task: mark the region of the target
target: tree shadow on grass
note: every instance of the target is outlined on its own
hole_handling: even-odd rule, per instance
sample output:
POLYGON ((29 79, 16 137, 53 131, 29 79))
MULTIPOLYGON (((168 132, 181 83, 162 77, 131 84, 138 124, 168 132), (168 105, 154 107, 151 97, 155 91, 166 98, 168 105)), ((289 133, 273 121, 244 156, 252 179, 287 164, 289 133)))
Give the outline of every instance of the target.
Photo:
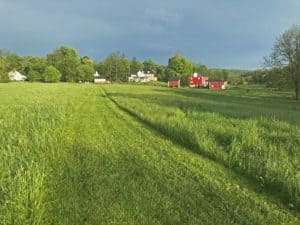
MULTIPOLYGON (((212 153, 203 150, 199 145, 189 133, 189 132, 176 131, 168 129, 168 127, 163 125, 159 123, 154 123, 154 122, 142 117, 137 113, 127 107, 124 106, 114 99, 114 97, 117 97, 116 94, 112 95, 107 95, 113 103, 120 109, 138 121, 156 132, 180 146, 193 152, 201 155, 209 159, 220 163, 228 167, 228 162, 212 153)), ((265 182, 264 187, 259 187, 259 181, 256 177, 250 176, 247 172, 243 171, 238 167, 232 166, 231 168, 240 175, 246 177, 250 181, 258 184, 258 190, 276 198, 280 200, 284 205, 288 206, 291 201, 295 203, 296 210, 300 209, 300 205, 298 200, 292 200, 289 196, 289 190, 287 186, 283 183, 273 182, 265 182)), ((145 98, 147 102, 154 103, 150 100, 151 96, 147 99, 147 95, 140 95, 130 94, 125 96, 120 94, 123 97, 137 98, 137 99, 141 100, 145 98)), ((157 96, 154 98, 154 102, 157 102, 157 98, 161 100, 161 98, 165 98, 166 104, 160 103, 165 106, 169 104, 173 105, 168 99, 170 98, 167 96, 157 96)), ((226 136, 226 140, 217 141, 217 143, 221 145, 225 141, 227 144, 233 141, 233 136, 226 136)), ((186 108, 186 103, 185 101, 184 105, 186 108)))
POLYGON ((194 89, 196 90, 184 89, 156 89, 156 92, 160 92, 165 93, 170 92, 187 98, 200 103, 203 101, 207 106, 209 110, 215 111, 228 116, 233 115, 236 117, 249 118, 257 117, 266 116, 274 117, 284 121, 300 124, 299 118, 300 116, 300 102, 290 99, 284 99, 279 96, 250 96, 244 95, 238 96, 227 94, 226 90, 222 91, 208 90, 194 89))
POLYGON ((232 96, 224 95, 220 92, 215 92, 207 93, 200 90, 174 89, 155 88, 150 90, 154 93, 134 93, 122 92, 108 93, 109 97, 116 98, 120 97, 128 99, 135 99, 140 100, 145 103, 151 103, 164 106, 177 107, 184 111, 200 111, 217 113, 228 118, 247 119, 255 119, 264 117, 272 119, 275 119, 293 124, 300 124, 300 104, 295 101, 279 101, 269 98, 255 98, 232 96))

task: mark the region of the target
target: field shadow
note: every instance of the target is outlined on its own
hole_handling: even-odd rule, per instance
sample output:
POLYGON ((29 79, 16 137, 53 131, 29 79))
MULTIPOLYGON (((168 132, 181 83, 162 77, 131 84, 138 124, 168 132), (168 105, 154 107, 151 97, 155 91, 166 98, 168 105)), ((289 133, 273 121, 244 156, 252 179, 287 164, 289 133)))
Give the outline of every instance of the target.
MULTIPOLYGON (((245 95, 237 96, 228 94, 229 90, 220 91, 195 89, 194 90, 180 89, 155 89, 156 92, 165 94, 169 92, 184 97, 191 100, 196 106, 200 106, 204 107, 209 111, 218 113, 227 116, 231 116, 237 118, 248 118, 271 117, 280 120, 292 123, 300 124, 300 120, 298 119, 300 116, 300 102, 295 100, 290 99, 285 99, 280 96, 249 96, 245 95)), ((184 105, 188 107, 189 103, 184 105)))
POLYGON ((255 119, 265 117, 282 121, 292 124, 300 124, 300 104, 295 101, 280 101, 269 98, 260 97, 260 98, 243 97, 223 95, 221 92, 206 93, 198 90, 188 91, 185 89, 173 89, 153 88, 153 94, 149 93, 127 93, 120 92, 112 93, 108 93, 109 97, 115 98, 122 97, 122 98, 139 100, 145 103, 150 103, 167 107, 177 107, 185 112, 192 111, 197 111, 217 113, 228 118, 245 119, 255 119))
MULTIPOLYGON (((264 193, 271 198, 275 198, 285 205, 288 210, 293 212, 297 212, 300 208, 300 204, 295 206, 296 207, 295 211, 288 207, 291 199, 287 197, 289 192, 288 187, 282 183, 265 183, 263 187, 260 186, 259 181, 254 177, 243 171, 239 167, 233 166, 228 166, 228 163, 219 157, 212 153, 203 150, 199 145, 188 132, 177 132, 173 130, 168 129, 168 127, 163 125, 164 124, 156 123, 144 118, 137 113, 121 104, 117 100, 113 99, 119 95, 126 98, 135 98, 144 102, 153 103, 157 104, 158 99, 161 102, 157 105, 170 106, 177 106, 184 111, 185 110, 198 110, 210 112, 220 112, 213 110, 208 110, 197 105, 195 106, 189 103, 185 102, 179 102, 174 99, 170 101, 170 97, 165 95, 157 95, 153 96, 148 94, 143 94, 139 95, 135 94, 122 94, 115 93, 113 94, 107 94, 108 98, 120 109, 127 114, 134 118, 135 120, 149 128, 153 131, 181 147, 190 151, 194 153, 199 154, 210 160, 215 162, 220 163, 226 167, 226 168, 231 169, 239 176, 243 177, 247 177, 250 183, 257 184, 255 188, 256 192, 264 193)), ((222 139, 217 141, 218 144, 221 145, 225 143, 228 145, 232 142, 233 137, 227 135, 226 137, 222 137, 222 139)), ((254 115, 244 116, 247 118, 256 118, 254 115)), ((218 106, 218 108, 222 109, 226 108, 226 106, 218 106)), ((235 118, 244 118, 244 117, 238 116, 235 118)), ((231 119, 235 116, 230 115, 231 119)), ((224 134, 216 134, 220 136, 224 134)), ((214 106, 216 104, 211 104, 214 106)))

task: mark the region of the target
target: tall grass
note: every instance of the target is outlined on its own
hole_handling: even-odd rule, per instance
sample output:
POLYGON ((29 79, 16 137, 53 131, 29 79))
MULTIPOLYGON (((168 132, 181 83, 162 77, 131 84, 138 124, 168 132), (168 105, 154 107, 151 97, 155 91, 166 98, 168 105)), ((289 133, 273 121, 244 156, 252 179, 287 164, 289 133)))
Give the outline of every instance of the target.
MULTIPOLYGON (((0 92, 0 224, 26 225, 59 224, 63 225, 84 224, 136 224, 140 225, 153 224, 225 224, 241 224, 245 225, 262 224, 300 224, 299 215, 285 207, 271 197, 257 191, 248 180, 220 164, 191 152, 189 144, 193 139, 183 138, 177 132, 179 141, 188 140, 185 144, 179 145, 152 129, 148 129, 143 121, 128 115, 117 108, 107 97, 100 86, 93 85, 59 84, 1 84, 0 92)), ((161 114, 175 121, 179 118, 185 119, 187 113, 180 109, 174 109, 164 114, 166 109, 144 102, 149 108, 160 110, 161 114)), ((113 92, 120 91, 118 86, 107 86, 113 92)), ((177 125, 172 128, 161 126, 168 130, 183 128, 177 125)), ((205 113, 213 117, 220 118, 217 114, 205 113)), ((190 128, 186 122, 181 124, 186 129, 190 128)), ((140 111, 145 117, 149 111, 140 111)), ((130 93, 137 94, 134 89, 129 89, 130 93)), ((214 128, 206 133, 213 135, 214 128)), ((131 101, 134 105, 141 102, 131 101)), ((226 137, 222 142, 227 142, 226 137)))
POLYGON ((58 128, 64 117, 59 111, 49 107, 45 108, 37 104, 29 106, 22 105, 9 107, 7 113, 2 113, 0 128, 0 156, 1 160, 0 167, 0 184, 1 188, 0 191, 1 201, 0 208, 1 222, 4 224, 43 224, 43 216, 47 202, 47 177, 52 170, 48 167, 49 160, 54 156, 59 148, 59 143, 56 137, 62 135, 58 128))
MULTIPOLYGON (((244 114, 244 107, 248 108, 249 104, 246 97, 231 96, 236 102, 240 102, 241 118, 238 118, 239 109, 230 109, 230 102, 227 109, 223 96, 209 96, 207 92, 184 89, 175 91, 161 88, 136 88, 133 92, 129 87, 123 86, 116 87, 106 88, 109 96, 121 106, 174 141, 188 147, 193 151, 202 154, 227 166, 243 174, 256 181, 258 186, 279 198, 290 207, 296 210, 300 210, 300 172, 299 168, 300 162, 300 127, 291 124, 297 118, 287 118, 285 122, 276 118, 277 112, 274 106, 279 105, 278 110, 281 118, 283 109, 288 116, 294 114, 300 117, 300 112, 295 112, 293 108, 280 108, 286 104, 282 99, 274 98, 272 108, 274 115, 270 116, 268 109, 259 109, 259 113, 255 112, 266 99, 256 99, 256 105, 252 105, 253 116, 244 114), (216 106, 216 111, 212 112, 213 102, 216 106), (206 110, 206 100, 211 111, 206 110), (202 99, 202 103, 197 102, 196 98, 202 99), (219 110, 225 107, 225 112, 219 110), (230 110, 234 116, 230 117, 230 110), (218 106, 222 104, 222 108, 218 106)), ((294 107, 299 108, 299 103, 290 102, 294 107)), ((226 99, 230 99, 230 94, 224 92, 228 95, 226 99)))

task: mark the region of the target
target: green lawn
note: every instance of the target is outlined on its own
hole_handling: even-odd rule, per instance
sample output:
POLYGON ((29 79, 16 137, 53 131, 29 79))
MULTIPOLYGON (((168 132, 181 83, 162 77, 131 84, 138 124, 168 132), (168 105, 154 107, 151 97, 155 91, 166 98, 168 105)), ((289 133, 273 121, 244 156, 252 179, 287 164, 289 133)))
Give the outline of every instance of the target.
POLYGON ((120 85, 52 84, 13 84, 0 84, 0 224, 56 224, 69 225, 78 224, 179 224, 247 224, 251 225, 270 224, 300 224, 299 201, 299 163, 300 130, 298 118, 300 118, 299 103, 286 98, 286 93, 275 93, 259 90, 231 89, 224 92, 204 90, 170 89, 163 87, 120 85))

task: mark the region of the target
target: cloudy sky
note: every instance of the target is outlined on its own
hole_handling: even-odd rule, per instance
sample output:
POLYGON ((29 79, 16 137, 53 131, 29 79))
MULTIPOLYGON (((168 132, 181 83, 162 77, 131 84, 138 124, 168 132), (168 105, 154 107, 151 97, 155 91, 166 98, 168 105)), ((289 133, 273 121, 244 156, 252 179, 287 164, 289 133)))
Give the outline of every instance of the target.
POLYGON ((159 63, 166 64, 169 57, 178 51, 194 61, 206 64, 211 67, 218 67, 248 69, 258 68, 262 65, 263 57, 269 53, 273 43, 278 36, 293 24, 300 24, 300 0, 162 0, 0 0, 0 48, 8 49, 22 55, 33 55, 44 56, 60 45, 67 45, 77 48, 81 55, 88 55, 98 61, 110 53, 116 51, 122 51, 130 58, 135 56, 142 60, 151 58, 159 63))

